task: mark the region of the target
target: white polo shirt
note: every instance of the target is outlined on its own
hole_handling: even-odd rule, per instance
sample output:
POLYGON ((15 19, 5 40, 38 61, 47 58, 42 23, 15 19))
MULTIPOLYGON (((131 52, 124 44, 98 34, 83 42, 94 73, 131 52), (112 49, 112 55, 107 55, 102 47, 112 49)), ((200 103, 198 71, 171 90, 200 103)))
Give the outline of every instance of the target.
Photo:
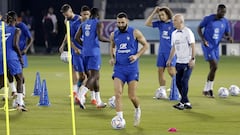
POLYGON ((172 33, 171 44, 174 48, 175 46, 175 53, 177 58, 176 62, 179 63, 185 63, 185 64, 189 63, 190 60, 192 56, 192 49, 190 45, 190 44, 195 43, 195 38, 193 32, 189 28, 185 26, 182 30, 177 30, 177 29, 172 33))

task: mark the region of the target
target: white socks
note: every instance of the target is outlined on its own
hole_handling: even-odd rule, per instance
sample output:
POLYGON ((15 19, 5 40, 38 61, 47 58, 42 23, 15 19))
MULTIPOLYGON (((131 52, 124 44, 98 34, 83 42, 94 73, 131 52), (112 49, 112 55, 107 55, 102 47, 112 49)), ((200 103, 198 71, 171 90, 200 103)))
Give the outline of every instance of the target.
POLYGON ((26 93, 26 87, 24 82, 22 85, 22 87, 23 93, 22 93, 25 97, 26 93))
POLYGON ((160 89, 162 89, 166 90, 166 86, 160 86, 160 89))
POLYGON ((213 90, 214 81, 208 81, 205 83, 204 90, 205 91, 213 90))
POLYGON ((78 88, 77 84, 74 84, 73 87, 73 92, 78 93, 78 88))
POLYGON ((9 87, 11 88, 12 92, 17 92, 17 91, 14 81, 11 83, 9 81, 9 87))
POLYGON ((21 106, 25 105, 24 104, 23 98, 23 94, 21 93, 17 93, 17 103, 21 106))
POLYGON ((96 100, 98 104, 102 103, 101 97, 100 96, 100 92, 95 92, 96 100))
POLYGON ((117 112, 117 116, 120 116, 118 117, 123 118, 123 112, 121 111, 119 112, 117 112))
POLYGON ((96 100, 96 98, 95 91, 91 91, 91 100, 96 100))
POLYGON ((80 98, 84 96, 86 96, 84 95, 88 92, 88 88, 84 86, 81 86, 80 89, 80 98))

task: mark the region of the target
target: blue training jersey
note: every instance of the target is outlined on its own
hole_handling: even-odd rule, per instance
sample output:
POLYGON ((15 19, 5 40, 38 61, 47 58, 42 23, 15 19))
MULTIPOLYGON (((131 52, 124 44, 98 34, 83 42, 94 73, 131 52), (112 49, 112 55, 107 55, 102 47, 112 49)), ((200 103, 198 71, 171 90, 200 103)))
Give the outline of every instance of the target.
POLYGON ((83 36, 83 51, 82 51, 84 56, 96 56, 100 55, 100 48, 97 32, 97 26, 99 22, 99 20, 95 18, 92 18, 88 20, 82 23, 84 24, 81 25, 83 36))
POLYGON ((2 22, 0 20, 0 61, 4 60, 3 59, 2 46, 2 22))
POLYGON ((204 17, 204 18, 200 23, 200 27, 205 29, 203 34, 204 38, 208 41, 209 47, 210 48, 218 48, 218 46, 221 40, 225 33, 226 33, 230 32, 229 23, 229 22, 226 18, 216 19, 216 14, 211 14, 211 15, 204 17))
POLYGON ((129 56, 137 54, 138 50, 138 41, 135 39, 134 34, 134 29, 132 27, 128 27, 125 33, 124 31, 123 33, 118 30, 117 29, 114 33, 114 40, 116 51, 116 59, 115 68, 118 67, 129 67, 129 71, 131 69, 138 69, 138 60, 134 61, 136 62, 131 63, 130 59, 129 61, 129 56))
POLYGON ((171 35, 172 33, 175 29, 173 25, 173 22, 171 21, 167 22, 159 21, 156 21, 152 22, 152 24, 153 28, 157 28, 159 29, 160 37, 160 44, 158 52, 161 53, 165 53, 169 54, 172 46, 171 45, 171 35))
POLYGON ((7 60, 17 60, 19 59, 17 53, 14 48, 13 46, 15 33, 17 28, 14 26, 6 25, 5 38, 6 36, 6 48, 7 60))
MULTIPOLYGON (((75 46, 81 50, 82 50, 82 46, 79 44, 78 43, 75 39, 75 35, 79 28, 81 24, 80 16, 79 15, 75 15, 72 19, 69 20, 70 26, 70 34, 71 40, 74 44, 75 46)), ((72 54, 75 55, 75 51, 72 51, 72 54)))
POLYGON ((26 24, 25 24, 22 22, 19 23, 15 26, 21 30, 21 33, 19 41, 19 47, 22 52, 26 47, 28 45, 26 44, 27 42, 27 38, 31 39, 29 38, 31 38, 31 34, 29 29, 26 24))

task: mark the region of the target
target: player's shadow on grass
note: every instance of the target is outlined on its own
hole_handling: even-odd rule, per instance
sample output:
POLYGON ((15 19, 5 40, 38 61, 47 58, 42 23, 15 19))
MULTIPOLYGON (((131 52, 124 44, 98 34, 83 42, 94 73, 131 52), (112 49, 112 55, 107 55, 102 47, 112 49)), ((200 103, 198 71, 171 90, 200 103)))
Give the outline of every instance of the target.
POLYGON ((196 112, 192 110, 188 110, 183 112, 189 114, 187 115, 193 117, 197 119, 199 119, 203 121, 210 121, 214 119, 214 117, 210 115, 198 112, 196 112))

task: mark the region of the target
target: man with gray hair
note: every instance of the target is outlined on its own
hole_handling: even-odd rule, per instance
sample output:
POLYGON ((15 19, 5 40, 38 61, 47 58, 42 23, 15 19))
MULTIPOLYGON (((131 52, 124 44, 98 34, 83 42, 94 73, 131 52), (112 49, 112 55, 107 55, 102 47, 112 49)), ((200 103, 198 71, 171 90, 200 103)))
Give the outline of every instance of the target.
POLYGON ((170 55, 167 62, 167 66, 170 66, 171 61, 176 53, 177 58, 176 63, 176 68, 177 72, 176 77, 176 82, 179 92, 181 96, 181 99, 179 103, 173 106, 175 108, 180 110, 187 109, 192 109, 192 107, 189 101, 188 96, 188 84, 192 71, 193 68, 195 64, 195 38, 193 33, 189 28, 184 25, 184 18, 182 14, 176 14, 173 18, 173 22, 176 29, 172 34, 172 38, 171 43, 172 47, 171 50, 170 55))

